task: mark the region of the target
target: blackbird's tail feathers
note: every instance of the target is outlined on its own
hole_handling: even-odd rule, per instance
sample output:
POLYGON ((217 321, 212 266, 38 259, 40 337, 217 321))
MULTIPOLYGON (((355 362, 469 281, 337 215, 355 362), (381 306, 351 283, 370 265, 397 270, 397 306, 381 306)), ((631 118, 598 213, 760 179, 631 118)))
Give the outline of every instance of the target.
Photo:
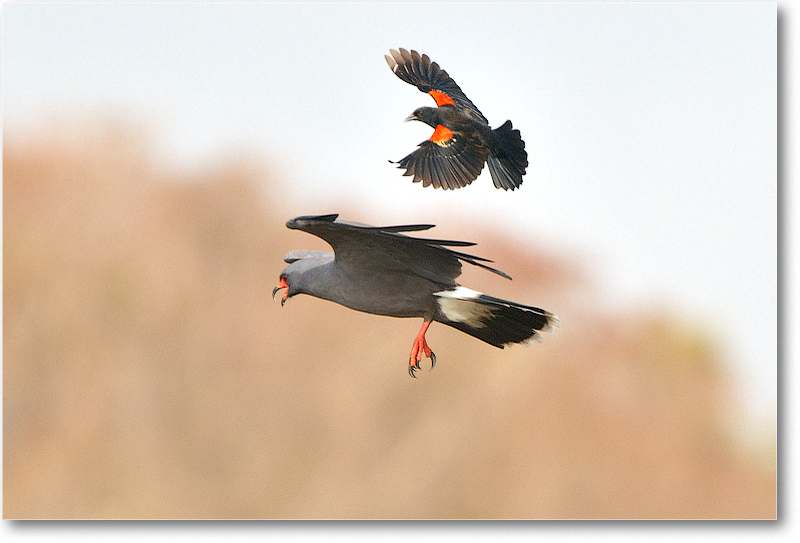
POLYGON ((521 137, 519 130, 513 129, 511 121, 507 120, 504 124, 492 131, 497 136, 498 148, 486 159, 495 187, 507 190, 513 190, 522 184, 522 178, 528 165, 527 153, 525 149, 525 144, 521 137))

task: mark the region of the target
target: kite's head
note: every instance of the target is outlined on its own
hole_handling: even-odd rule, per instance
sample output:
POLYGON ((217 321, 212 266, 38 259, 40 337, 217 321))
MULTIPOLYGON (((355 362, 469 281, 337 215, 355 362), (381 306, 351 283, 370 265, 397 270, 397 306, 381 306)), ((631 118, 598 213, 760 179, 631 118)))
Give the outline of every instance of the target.
POLYGON ((278 283, 273 290, 273 301, 279 289, 286 289, 281 300, 281 306, 285 304, 286 300, 297 294, 307 294, 316 295, 315 285, 319 283, 320 277, 325 275, 325 268, 333 262, 335 254, 327 252, 302 250, 297 250, 288 252, 283 259, 289 264, 280 274, 278 283))

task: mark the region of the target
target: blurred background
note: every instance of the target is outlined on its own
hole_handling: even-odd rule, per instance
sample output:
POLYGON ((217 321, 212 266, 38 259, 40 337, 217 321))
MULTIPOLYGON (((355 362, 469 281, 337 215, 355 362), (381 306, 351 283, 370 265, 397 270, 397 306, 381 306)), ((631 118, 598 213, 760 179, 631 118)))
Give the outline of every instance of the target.
POLYGON ((776 14, 774 4, 7 4, 3 13, 3 505, 5 518, 775 518, 776 508, 777 302, 776 14), (323 241, 283 227, 295 215, 330 212, 371 224, 435 223, 434 237, 476 241, 473 253, 493 259, 514 281, 465 267, 463 285, 557 313, 562 325, 541 344, 499 350, 439 324, 427 333, 439 363, 415 381, 407 377, 406 357, 420 322, 363 315, 321 300, 296 296, 283 307, 269 299, 288 249, 327 249, 323 241), (403 157, 431 132, 401 119, 432 100, 393 76, 381 56, 397 47, 416 48, 441 64, 496 127, 510 117, 527 143, 530 166, 520 191, 496 191, 487 173, 465 189, 448 193, 414 185, 387 161, 403 157))

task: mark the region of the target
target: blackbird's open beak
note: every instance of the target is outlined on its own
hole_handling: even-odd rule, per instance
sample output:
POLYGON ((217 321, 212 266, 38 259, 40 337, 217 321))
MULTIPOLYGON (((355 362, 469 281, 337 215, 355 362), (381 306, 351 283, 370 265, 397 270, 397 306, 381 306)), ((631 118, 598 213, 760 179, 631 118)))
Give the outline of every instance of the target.
POLYGON ((405 120, 406 122, 411 121, 419 121, 420 119, 413 113, 412 112, 405 120))
POLYGON ((288 289, 284 293, 281 299, 281 306, 283 307, 285 303, 288 298, 288 290, 289 286, 286 282, 286 277, 282 276, 279 281, 279 283, 274 287, 272 295, 274 301, 275 300, 275 296, 278 291, 283 288, 288 289))

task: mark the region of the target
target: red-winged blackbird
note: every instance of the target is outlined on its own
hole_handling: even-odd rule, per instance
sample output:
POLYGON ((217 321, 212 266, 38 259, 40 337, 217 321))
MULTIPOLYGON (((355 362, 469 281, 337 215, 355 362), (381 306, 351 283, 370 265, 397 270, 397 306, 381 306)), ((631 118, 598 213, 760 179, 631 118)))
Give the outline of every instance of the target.
POLYGON ((468 185, 479 175, 486 161, 495 186, 507 190, 513 190, 521 185, 528 162, 524 142, 521 138, 519 130, 513 129, 510 119, 494 130, 490 127, 487 120, 461 90, 451 77, 426 55, 421 55, 416 51, 401 50, 393 50, 385 57, 392 71, 402 80, 431 95, 438 107, 422 107, 415 110, 406 120, 422 121, 434 128, 433 136, 420 144, 418 149, 396 163, 401 168, 406 169, 405 176, 413 176, 413 182, 422 181, 424 187, 432 184, 435 188, 454 189, 468 185))

